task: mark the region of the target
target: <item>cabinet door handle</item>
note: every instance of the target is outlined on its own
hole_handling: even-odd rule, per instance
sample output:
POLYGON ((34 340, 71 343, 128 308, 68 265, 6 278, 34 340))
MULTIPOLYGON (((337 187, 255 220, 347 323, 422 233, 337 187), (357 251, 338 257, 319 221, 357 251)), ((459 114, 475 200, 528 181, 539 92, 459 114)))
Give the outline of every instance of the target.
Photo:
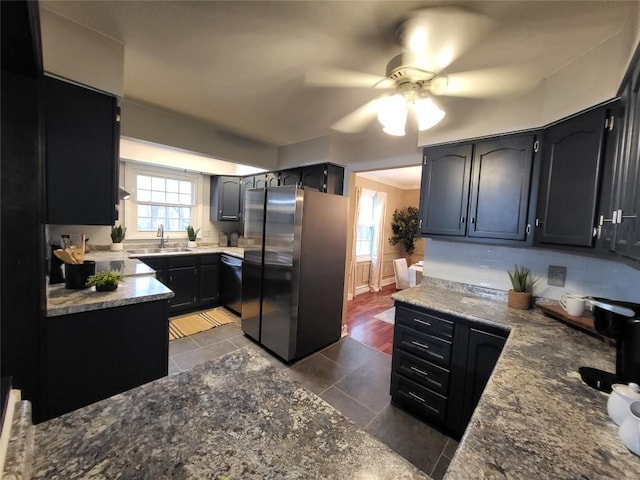
POLYGON ((466 217, 462 216, 460 218, 460 223, 465 223, 465 218, 466 217))
POLYGON ((543 221, 539 219, 536 219, 535 222, 535 226, 537 227, 541 227, 543 225, 543 221))
POLYGON ((475 224, 475 217, 472 217, 471 220, 471 224, 475 224))
POLYGON ((172 282, 173 282, 173 276, 171 275, 169 275, 169 281, 172 282))
POLYGON ((411 343, 416 346, 426 349, 427 349, 431 348, 427 345, 420 342, 414 341, 411 342, 411 343))
POLYGON ((525 232, 526 230, 526 235, 529 235, 531 230, 531 225, 529 224, 527 224, 526 228, 525 232))
POLYGON ((419 229, 423 228, 422 227, 422 219, 420 219, 419 222, 419 229))
POLYGON ((637 218, 637 215, 623 215, 623 210, 619 209, 618 211, 617 209, 617 223, 622 223, 623 219, 628 218, 628 219, 632 219, 637 218))
POLYGON ((599 226, 603 226, 604 222, 607 222, 616 223, 615 216, 616 212, 614 210, 614 214, 612 219, 606 219, 605 220, 604 215, 600 215, 599 218, 599 226))
POLYGON ((426 326, 431 326, 431 323, 415 318, 413 320, 416 322, 426 326))

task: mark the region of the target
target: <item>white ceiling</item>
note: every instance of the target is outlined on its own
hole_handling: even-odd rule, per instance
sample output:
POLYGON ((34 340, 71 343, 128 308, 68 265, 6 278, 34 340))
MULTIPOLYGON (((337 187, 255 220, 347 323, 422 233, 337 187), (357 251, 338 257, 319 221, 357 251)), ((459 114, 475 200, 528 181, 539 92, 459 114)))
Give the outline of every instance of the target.
MULTIPOLYGON (((41 5, 73 20, 125 43, 124 91, 127 98, 185 114, 269 143, 284 145, 327 135, 332 124, 379 94, 373 89, 322 88, 305 85, 304 76, 315 67, 332 67, 355 70, 375 75, 384 75, 386 63, 400 51, 393 32, 399 21, 414 8, 446 4, 466 6, 493 19, 496 26, 488 35, 447 68, 447 73, 495 69, 516 87, 529 89, 551 74, 619 32, 629 12, 629 1, 449 1, 50 1, 44 0, 41 5)), ((437 100, 446 111, 448 103, 466 100, 440 96, 437 100)), ((500 94, 515 94, 505 87, 500 94)))
POLYGON ((392 169, 379 170, 375 171, 361 172, 356 173, 356 175, 374 181, 406 190, 420 189, 422 166, 415 166, 392 169))

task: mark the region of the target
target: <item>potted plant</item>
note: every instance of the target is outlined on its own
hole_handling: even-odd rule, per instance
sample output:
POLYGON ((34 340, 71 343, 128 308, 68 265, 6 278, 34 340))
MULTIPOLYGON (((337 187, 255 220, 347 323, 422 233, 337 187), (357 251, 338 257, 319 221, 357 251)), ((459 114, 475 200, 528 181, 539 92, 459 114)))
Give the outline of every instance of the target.
POLYGON ((88 277, 87 282, 87 286, 95 286, 97 291, 113 291, 117 289, 119 282, 123 279, 123 275, 120 271, 114 270, 109 271, 102 271, 88 277))
POLYGON ((393 214, 393 220, 391 224, 393 236, 389 240, 390 244, 395 245, 398 243, 402 243, 408 255, 411 256, 415 249, 415 242, 418 237, 418 208, 411 206, 401 209, 396 209, 393 214))
POLYGON ((197 240, 197 235, 201 229, 200 228, 196 229, 195 230, 193 226, 189 225, 186 229, 188 237, 188 247, 192 247, 193 248, 197 247, 196 238, 197 240))
POLYGON ((513 308, 524 310, 530 309, 531 304, 532 288, 537 279, 533 279, 529 268, 522 266, 520 267, 516 264, 513 272, 508 271, 508 272, 513 288, 508 291, 508 305, 513 308))
POLYGON ((123 245, 122 243, 125 237, 126 231, 126 227, 123 228, 121 225, 115 226, 115 225, 111 227, 111 237, 112 241, 111 248, 112 251, 123 251, 123 245))

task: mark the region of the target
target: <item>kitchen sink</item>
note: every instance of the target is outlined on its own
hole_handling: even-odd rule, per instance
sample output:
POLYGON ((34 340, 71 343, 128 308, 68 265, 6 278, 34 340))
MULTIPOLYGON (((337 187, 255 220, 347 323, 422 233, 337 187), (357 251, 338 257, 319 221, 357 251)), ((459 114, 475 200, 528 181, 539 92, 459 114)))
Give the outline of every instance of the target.
POLYGON ((126 252, 131 255, 141 256, 144 255, 155 255, 170 254, 191 252, 192 250, 188 248, 180 247, 178 248, 155 248, 135 249, 127 250, 126 252))

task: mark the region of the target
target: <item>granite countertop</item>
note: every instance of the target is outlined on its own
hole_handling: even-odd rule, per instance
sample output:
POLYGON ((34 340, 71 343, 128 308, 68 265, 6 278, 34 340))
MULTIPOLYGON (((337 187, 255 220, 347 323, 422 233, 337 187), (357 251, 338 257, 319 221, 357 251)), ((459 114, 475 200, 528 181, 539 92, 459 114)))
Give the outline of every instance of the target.
POLYGON ((618 427, 607 417, 608 396, 591 388, 582 382, 578 373, 579 366, 589 366, 613 372, 615 368, 615 350, 598 340, 544 316, 536 310, 522 311, 509 308, 499 291, 491 298, 474 294, 473 288, 466 292, 453 290, 450 285, 426 277, 421 286, 393 294, 395 300, 500 327, 510 331, 506 344, 448 470, 446 479, 489 478, 493 479, 510 478, 640 478, 640 458, 629 452, 618 437, 618 427))
POLYGON ((104 479, 108 478, 191 479, 368 479, 425 479, 429 477, 348 420, 321 399, 290 379, 259 354, 248 349, 242 349, 188 371, 158 380, 38 425, 35 432, 35 460, 32 479, 104 479))
POLYGON ((171 298, 175 294, 152 275, 128 276, 119 284, 117 290, 110 292, 96 292, 94 287, 78 290, 65 289, 64 284, 49 285, 47 312, 47 317, 51 317, 101 309, 140 303, 171 298))

